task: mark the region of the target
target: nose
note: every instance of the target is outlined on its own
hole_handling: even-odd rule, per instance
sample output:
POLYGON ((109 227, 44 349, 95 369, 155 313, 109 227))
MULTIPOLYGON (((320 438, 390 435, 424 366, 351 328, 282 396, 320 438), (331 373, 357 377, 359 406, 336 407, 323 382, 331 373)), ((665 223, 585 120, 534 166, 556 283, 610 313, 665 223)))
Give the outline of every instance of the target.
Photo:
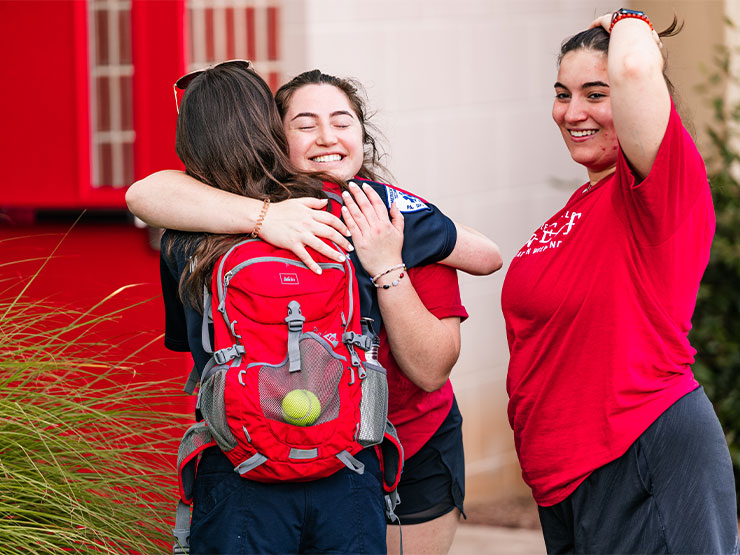
POLYGON ((587 117, 583 100, 577 97, 572 97, 568 103, 564 116, 565 121, 569 123, 581 121, 587 118, 587 117))
POLYGON ((337 137, 335 132, 331 125, 325 124, 319 125, 319 131, 316 143, 323 146, 327 146, 335 144, 337 141, 337 137))

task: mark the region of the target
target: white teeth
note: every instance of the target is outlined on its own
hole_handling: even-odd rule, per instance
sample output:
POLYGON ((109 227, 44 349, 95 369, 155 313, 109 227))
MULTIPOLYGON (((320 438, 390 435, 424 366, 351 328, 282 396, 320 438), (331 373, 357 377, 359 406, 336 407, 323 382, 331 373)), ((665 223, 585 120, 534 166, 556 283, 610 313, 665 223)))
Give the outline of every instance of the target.
POLYGON ((594 130, 569 130, 569 133, 574 137, 580 137, 589 136, 594 134, 598 131, 594 130))
POLYGON ((333 154, 329 155, 324 155, 315 157, 310 160, 320 163, 329 162, 336 162, 341 160, 343 158, 338 154, 333 154))

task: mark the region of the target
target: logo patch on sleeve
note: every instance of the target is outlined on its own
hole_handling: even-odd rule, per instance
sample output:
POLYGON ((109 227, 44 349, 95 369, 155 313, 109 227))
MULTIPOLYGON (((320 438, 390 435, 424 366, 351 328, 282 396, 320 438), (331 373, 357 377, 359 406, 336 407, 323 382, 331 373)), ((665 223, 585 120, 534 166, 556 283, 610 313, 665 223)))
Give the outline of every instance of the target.
POLYGON ((397 190, 390 187, 386 187, 388 206, 391 206, 395 201, 397 206, 402 213, 414 212, 428 208, 426 204, 416 197, 412 195, 397 190))

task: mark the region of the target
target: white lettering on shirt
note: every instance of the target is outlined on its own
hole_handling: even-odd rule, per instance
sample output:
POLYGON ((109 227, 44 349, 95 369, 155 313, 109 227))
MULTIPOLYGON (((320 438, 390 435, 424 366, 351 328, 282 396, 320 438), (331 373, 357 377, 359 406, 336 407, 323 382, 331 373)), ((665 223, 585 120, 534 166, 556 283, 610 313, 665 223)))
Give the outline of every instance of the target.
POLYGON ((544 224, 537 230, 533 234, 516 255, 518 257, 540 253, 550 249, 554 249, 559 247, 563 244, 563 239, 557 240, 557 238, 569 235, 583 214, 571 211, 566 211, 557 221, 544 224))

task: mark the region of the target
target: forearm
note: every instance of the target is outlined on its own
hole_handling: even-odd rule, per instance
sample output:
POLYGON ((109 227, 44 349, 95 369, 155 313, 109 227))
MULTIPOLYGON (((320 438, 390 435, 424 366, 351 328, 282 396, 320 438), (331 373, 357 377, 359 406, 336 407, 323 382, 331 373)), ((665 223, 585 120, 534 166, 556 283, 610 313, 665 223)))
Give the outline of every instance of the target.
POLYGON ((643 178, 650 172, 665 132, 670 115, 670 97, 663 73, 663 58, 658 45, 659 40, 648 24, 638 19, 630 18, 616 22, 612 30, 607 65, 611 94, 611 102, 614 124, 621 147, 637 175, 643 178))
POLYGON ((440 320, 428 311, 418 296, 410 280, 405 276, 396 287, 378 290, 378 300, 391 351, 401 370, 416 386, 428 392, 438 390, 447 380, 460 352, 459 318, 447 318, 440 320))
POLYGON ((126 194, 126 201, 130 211, 149 225, 185 231, 199 231, 231 234, 248 233, 253 230, 262 206, 262 201, 241 196, 208 186, 180 171, 164 170, 153 174, 131 185, 126 194))
POLYGON ((441 261, 442 264, 453 267, 473 275, 488 275, 500 269, 504 263, 498 246, 486 236, 471 228, 455 222, 457 233, 457 241, 452 253, 448 257, 441 261))

